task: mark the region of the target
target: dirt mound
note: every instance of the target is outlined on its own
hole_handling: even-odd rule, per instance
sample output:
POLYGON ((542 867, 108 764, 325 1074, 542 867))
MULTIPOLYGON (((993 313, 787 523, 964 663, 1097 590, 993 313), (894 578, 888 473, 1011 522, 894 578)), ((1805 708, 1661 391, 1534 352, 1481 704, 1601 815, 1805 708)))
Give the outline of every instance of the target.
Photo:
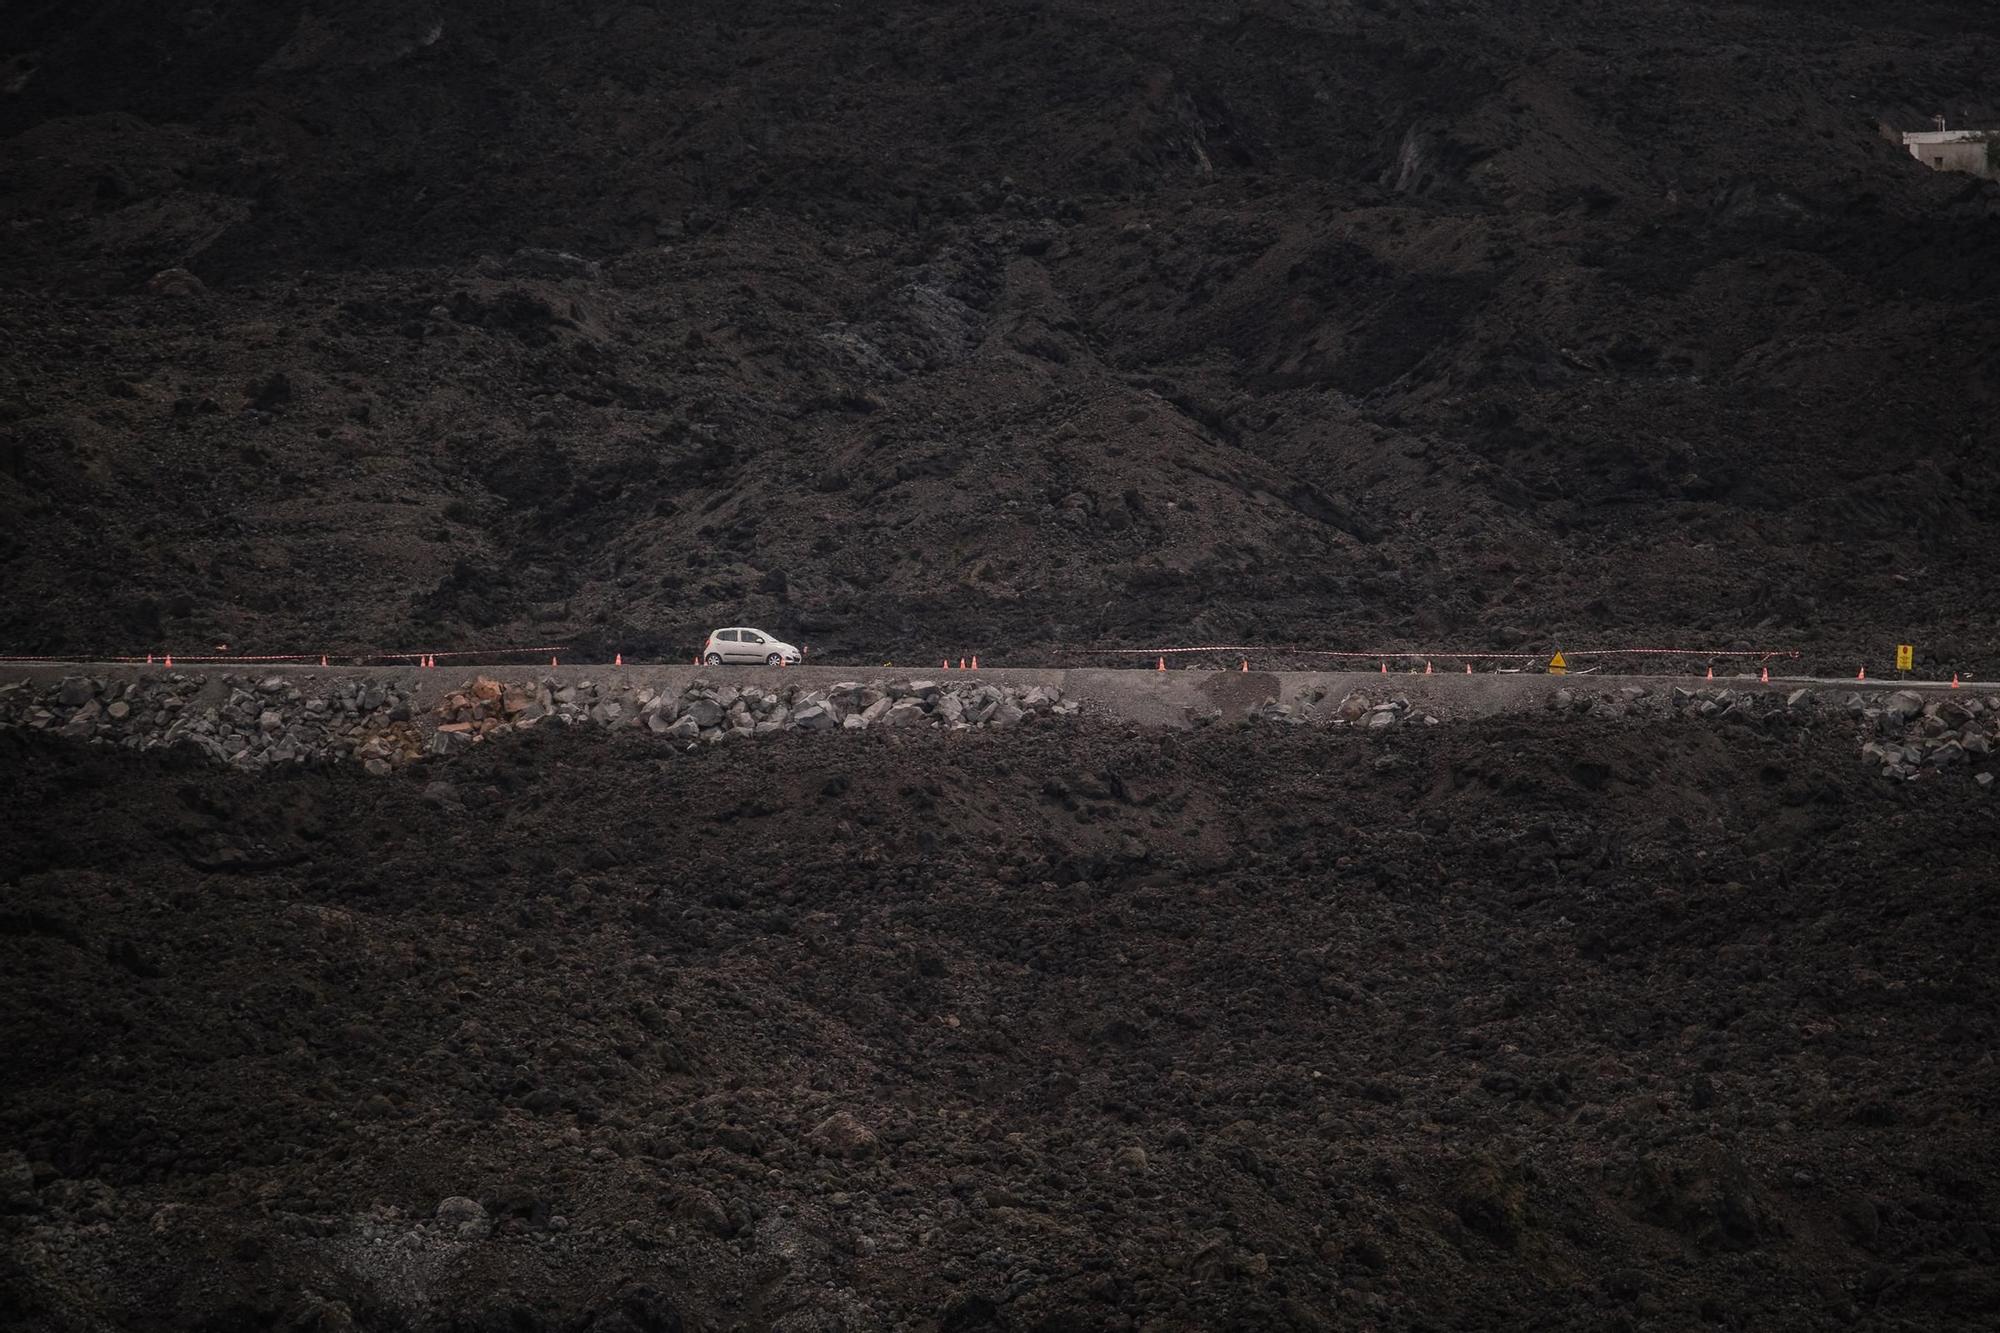
POLYGON ((310 772, 257 779, 1 733, 0 1025, 10 1076, 0 1100, 0 1312, 11 1329, 123 1326, 540 1329, 1512 1326, 1978 1327, 1992 1310, 1994 950, 1994 805, 1967 783, 1892 785, 1858 769, 1847 736, 1690 723, 1506 717, 1374 736, 1296 729, 862 734, 835 748, 792 734, 679 756, 632 736, 534 731, 389 780, 310 772))
POLYGON ((1994 401, 1996 186, 1929 173, 1876 133, 1875 116, 1921 106, 1975 119, 1994 44, 1981 4, 1692 6, 1676 0, 1524 12, 1516 3, 1301 5, 1026 4, 974 10, 803 1, 704 18, 638 5, 209 5, 189 12, 108 0, 38 8, 21 22, 0 115, 6 362, 0 385, 0 637, 18 651, 141 651, 222 641, 280 651, 542 641, 676 658, 712 623, 761 622, 833 660, 1046 659, 1109 640, 1489 647, 1589 638, 1638 646, 1804 645, 1844 671, 1915 635, 1926 669, 1990 669, 2000 476, 1983 448, 1994 401))

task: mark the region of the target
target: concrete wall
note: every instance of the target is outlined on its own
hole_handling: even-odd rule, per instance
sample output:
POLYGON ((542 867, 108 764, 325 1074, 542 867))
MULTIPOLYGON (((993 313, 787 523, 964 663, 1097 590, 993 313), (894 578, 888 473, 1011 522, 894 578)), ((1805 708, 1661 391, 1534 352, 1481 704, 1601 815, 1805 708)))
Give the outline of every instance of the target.
POLYGON ((1989 161, 1987 137, 1960 137, 1960 132, 1951 132, 1948 136, 1929 134, 1905 135, 1905 147, 1917 160, 1937 170, 1970 174, 1989 179, 1997 178, 1989 161))

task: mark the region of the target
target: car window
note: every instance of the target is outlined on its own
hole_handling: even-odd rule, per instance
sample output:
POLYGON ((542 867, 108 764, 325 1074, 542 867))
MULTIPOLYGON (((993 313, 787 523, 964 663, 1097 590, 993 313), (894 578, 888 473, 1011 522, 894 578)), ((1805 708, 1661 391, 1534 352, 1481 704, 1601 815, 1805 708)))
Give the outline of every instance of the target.
POLYGON ((720 631, 716 636, 718 640, 728 642, 739 642, 739 635, 738 631, 731 629, 725 629, 720 631))
POLYGON ((763 644, 767 640, 757 632, 747 630, 743 632, 743 642, 753 644, 763 644))

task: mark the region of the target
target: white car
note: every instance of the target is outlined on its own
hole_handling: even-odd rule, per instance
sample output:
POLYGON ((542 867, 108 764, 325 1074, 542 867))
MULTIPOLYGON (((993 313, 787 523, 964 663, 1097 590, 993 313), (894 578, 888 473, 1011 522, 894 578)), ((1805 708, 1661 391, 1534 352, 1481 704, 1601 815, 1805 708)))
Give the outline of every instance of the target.
POLYGON ((803 650, 760 630, 746 627, 735 627, 715 630, 709 635, 703 651, 704 662, 712 666, 759 663, 773 667, 796 665, 803 660, 803 650))

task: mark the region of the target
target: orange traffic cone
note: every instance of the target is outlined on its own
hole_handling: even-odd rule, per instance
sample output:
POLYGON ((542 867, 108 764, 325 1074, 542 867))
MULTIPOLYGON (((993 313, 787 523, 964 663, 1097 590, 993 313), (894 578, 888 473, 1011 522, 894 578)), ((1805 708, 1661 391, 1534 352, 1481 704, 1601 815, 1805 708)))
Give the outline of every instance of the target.
POLYGON ((166 655, 164 662, 164 666, 170 670, 173 666, 173 660, 171 655, 166 655))
POLYGON ((1428 676, 1433 674, 1433 668, 1431 663, 1427 661, 1424 674, 1428 676))
POLYGON ((1864 666, 1858 670, 1856 679, 1859 681, 1865 681, 1865 666, 1864 666))
POLYGON ((976 655, 974 655, 971 660, 971 669, 975 670, 979 669, 978 659, 976 655))
POLYGON ((1473 669, 1468 662, 1465 666, 1465 674, 1473 674, 1473 669))
POLYGON ((146 660, 146 664, 149 666, 153 664, 154 660, 154 654, 148 653, 146 660))
POLYGON ((1164 672, 1166 669, 1163 655, 1158 658, 1156 671, 1160 672, 1164 672))
POLYGON ((558 661, 556 657, 552 655, 551 660, 551 667, 555 669, 558 665, 558 661))
POLYGON ((1248 669, 1247 658, 1241 660, 1239 669, 1241 673, 1247 673, 1248 669))
POLYGON ((1950 688, 1955 689, 1960 689, 1960 684, 1958 673, 1954 672, 1950 688))
POLYGON ((622 653, 617 653, 614 658, 614 666, 622 667, 622 653))
POLYGON ((1385 676, 1388 674, 1385 661, 1380 664, 1380 673, 1385 676))
POLYGON ((950 667, 950 663, 948 658, 942 660, 941 665, 941 669, 949 671, 950 667))
POLYGON ((1770 679, 1768 666, 1762 667, 1760 678, 1761 683, 1769 683, 1770 679))

